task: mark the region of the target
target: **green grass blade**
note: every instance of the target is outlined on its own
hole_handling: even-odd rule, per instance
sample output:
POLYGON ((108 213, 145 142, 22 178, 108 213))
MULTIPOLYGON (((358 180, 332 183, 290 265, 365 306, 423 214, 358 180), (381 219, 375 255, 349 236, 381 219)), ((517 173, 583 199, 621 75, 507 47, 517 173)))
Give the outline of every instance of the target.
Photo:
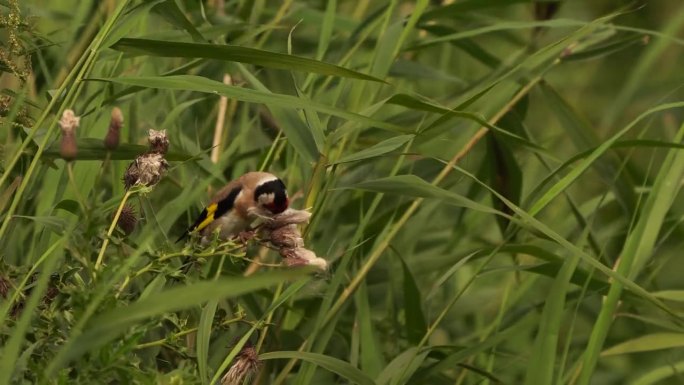
MULTIPOLYGON (((620 261, 617 267, 617 273, 632 278, 636 277, 651 256, 663 221, 680 189, 679 183, 684 175, 684 152, 676 150, 671 150, 663 163, 652 188, 641 210, 641 214, 635 226, 629 234, 620 254, 620 261)), ((611 287, 594 326, 585 352, 579 384, 588 385, 592 377, 615 314, 625 282, 621 280, 617 282, 612 282, 611 287)), ((681 142, 684 137, 684 123, 680 128, 675 138, 675 142, 681 142)))
POLYGON ((277 69, 318 73, 322 75, 335 76, 378 82, 382 82, 381 79, 342 67, 324 62, 297 56, 267 51, 253 48, 236 46, 199 43, 191 43, 144 39, 122 38, 111 46, 110 48, 133 55, 147 55, 164 57, 203 58, 252 64, 277 69))
POLYGON ((167 0, 155 5, 152 9, 153 12, 157 13, 170 23, 178 28, 186 30, 193 40, 197 42, 207 41, 180 9, 175 0, 167 0))
POLYGON ((422 307, 421 294, 416 282, 410 270, 405 261, 401 259, 403 274, 404 308, 406 320, 406 330, 408 341, 416 345, 420 342, 427 331, 427 324, 422 307))
POLYGON ((226 85, 220 82, 197 76, 185 75, 162 77, 127 77, 91 79, 144 87, 188 91, 193 91, 223 95, 240 101, 270 105, 287 108, 309 108, 313 110, 376 127, 385 129, 395 132, 408 133, 406 128, 354 113, 314 101, 306 101, 295 96, 271 93, 244 88, 226 85))
POLYGON ((287 351, 276 351, 262 354, 258 357, 262 360, 290 358, 294 358, 315 364, 335 373, 353 383, 361 385, 373 385, 376 383, 363 372, 346 362, 333 357, 328 356, 321 354, 307 352, 287 351))
POLYGON ((353 162, 369 159, 381 156, 391 152, 403 146, 415 136, 412 135, 400 135, 382 141, 374 145, 357 152, 342 157, 333 162, 329 163, 332 165, 353 162))
POLYGON ((208 365, 208 358, 213 320, 218 304, 218 300, 215 299, 208 302, 203 308, 201 313, 197 335, 196 348, 198 366, 201 380, 203 384, 206 384, 209 376, 208 365))
POLYGON ((619 355, 623 354, 634 353, 666 349, 679 348, 684 347, 684 334, 678 333, 655 333, 641 336, 637 338, 622 342, 604 350, 601 354, 603 356, 619 355))

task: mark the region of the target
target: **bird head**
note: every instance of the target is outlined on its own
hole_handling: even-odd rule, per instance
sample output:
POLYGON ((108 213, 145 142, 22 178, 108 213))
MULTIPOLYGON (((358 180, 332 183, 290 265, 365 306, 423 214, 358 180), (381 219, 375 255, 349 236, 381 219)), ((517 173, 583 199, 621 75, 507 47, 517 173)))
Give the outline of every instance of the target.
POLYGON ((265 214, 269 216, 281 213, 287 209, 289 205, 289 200, 285 184, 279 179, 274 177, 273 179, 261 182, 254 190, 254 201, 260 214, 265 214))

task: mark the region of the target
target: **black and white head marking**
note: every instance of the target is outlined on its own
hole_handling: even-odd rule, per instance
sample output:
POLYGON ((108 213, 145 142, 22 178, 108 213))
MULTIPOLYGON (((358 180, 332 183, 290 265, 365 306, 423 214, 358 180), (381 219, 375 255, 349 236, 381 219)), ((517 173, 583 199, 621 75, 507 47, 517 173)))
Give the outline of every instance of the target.
POLYGON ((261 180, 254 191, 254 200, 257 204, 257 205, 265 208, 272 214, 278 214, 284 211, 288 208, 289 202, 285 184, 278 178, 261 180))

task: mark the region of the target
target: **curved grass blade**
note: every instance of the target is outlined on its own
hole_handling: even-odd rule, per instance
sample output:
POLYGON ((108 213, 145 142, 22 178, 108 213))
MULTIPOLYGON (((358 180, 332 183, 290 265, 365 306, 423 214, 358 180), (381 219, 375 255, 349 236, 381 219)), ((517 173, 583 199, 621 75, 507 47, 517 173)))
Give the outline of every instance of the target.
POLYGON ((377 157, 386 154, 399 148, 413 138, 415 135, 400 135, 387 139, 372 146, 352 154, 343 157, 331 163, 331 165, 359 161, 377 157))
POLYGON ((288 108, 308 108, 320 112, 384 129, 394 132, 408 133, 407 128, 397 125, 388 123, 362 115, 314 101, 307 101, 297 97, 289 95, 271 93, 250 89, 227 85, 217 81, 198 76, 185 75, 169 76, 131 77, 105 78, 92 78, 91 81, 104 81, 149 88, 153 88, 202 92, 223 95, 240 101, 265 104, 288 108))
POLYGON ((656 333, 641 336, 615 345, 601 352, 602 356, 616 355, 641 352, 684 347, 684 334, 680 333, 656 333))
POLYGON ((374 381, 359 369, 346 362, 333 357, 328 356, 321 354, 307 352, 289 351, 276 351, 262 354, 258 357, 262 360, 277 359, 288 359, 293 358, 309 362, 322 367, 356 384, 363 385, 375 385, 374 381))
POLYGON ((162 57, 173 57, 213 59, 252 64, 269 68, 317 73, 323 75, 336 76, 385 83, 382 79, 328 63, 312 59, 297 56, 238 46, 197 43, 128 38, 122 38, 109 48, 134 55, 148 55, 162 57))
POLYGON ((431 20, 445 18, 452 18, 460 15, 465 12, 477 11, 489 8, 500 8, 519 3, 527 3, 533 0, 462 0, 450 4, 435 8, 423 14, 421 21, 431 20))
POLYGON ((180 9, 175 0, 166 0, 152 8, 152 11, 158 14, 173 25, 188 32, 194 41, 200 42, 207 41, 180 9))
POLYGON ((648 372, 632 382, 630 383, 633 385, 641 385, 662 384, 664 380, 670 377, 676 376, 680 376, 683 371, 684 373, 684 359, 683 361, 673 362, 675 363, 669 362, 664 364, 648 372))

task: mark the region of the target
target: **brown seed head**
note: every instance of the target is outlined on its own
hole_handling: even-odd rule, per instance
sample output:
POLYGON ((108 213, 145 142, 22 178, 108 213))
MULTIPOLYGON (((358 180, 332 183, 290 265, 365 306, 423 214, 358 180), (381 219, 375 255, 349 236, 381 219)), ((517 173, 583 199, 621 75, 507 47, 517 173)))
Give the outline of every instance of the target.
POLYGON ((279 251, 284 260, 285 264, 288 266, 300 266, 307 265, 314 266, 322 270, 327 270, 327 261, 316 256, 316 254, 312 251, 302 247, 297 247, 295 248, 281 248, 279 251))
POLYGON ((260 365, 260 362, 255 348, 248 344, 243 347, 234 363, 223 377, 221 381, 221 385, 242 385, 245 381, 250 379, 257 371, 260 365))
POLYGON ((107 133, 104 140, 104 147, 109 150, 113 150, 117 148, 119 144, 120 140, 120 130, 123 125, 123 116, 121 111, 118 107, 114 107, 112 111, 111 116, 110 122, 107 133))
POLYGON ((148 135, 148 140, 150 147, 151 152, 162 154, 166 154, 168 150, 169 145, 169 141, 165 130, 161 130, 157 131, 157 130, 150 129, 148 135))
POLYGON ((116 225, 127 235, 130 235, 134 230, 138 220, 136 211, 132 206, 128 205, 124 205, 116 225))
POLYGON ((169 166, 162 154, 152 152, 138 156, 129 166, 125 173, 123 178, 126 189, 128 189, 136 184, 141 184, 149 187, 153 186, 159 182, 168 168, 169 166))
POLYGON ((60 154, 62 158, 68 161, 72 161, 76 158, 78 151, 76 140, 75 132, 79 125, 80 121, 80 117, 76 116, 73 110, 68 109, 63 112, 62 117, 59 122, 62 134, 60 145, 60 154))
POLYGON ((295 224, 292 224, 281 227, 275 229, 270 232, 269 240, 274 246, 279 247, 286 247, 290 248, 303 247, 304 243, 303 239, 299 230, 295 224))

